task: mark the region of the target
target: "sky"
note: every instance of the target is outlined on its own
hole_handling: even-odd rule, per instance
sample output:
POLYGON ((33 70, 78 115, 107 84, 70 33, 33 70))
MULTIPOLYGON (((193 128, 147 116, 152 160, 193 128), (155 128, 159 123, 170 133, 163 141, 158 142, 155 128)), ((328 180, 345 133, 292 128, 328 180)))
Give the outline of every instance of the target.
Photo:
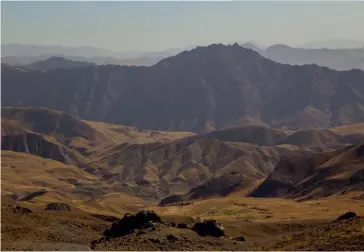
POLYGON ((282 43, 293 46, 307 42, 328 39, 351 39, 364 40, 364 2, 263 2, 259 1, 251 2, 230 1, 224 2, 119 2, 50 2, 5 2, 1 1, 1 40, 2 44, 12 43, 71 46, 90 46, 120 51, 136 50, 149 51, 164 50, 170 48, 178 48, 195 45, 205 45, 213 43, 224 43, 241 42, 252 40, 267 45, 282 43))

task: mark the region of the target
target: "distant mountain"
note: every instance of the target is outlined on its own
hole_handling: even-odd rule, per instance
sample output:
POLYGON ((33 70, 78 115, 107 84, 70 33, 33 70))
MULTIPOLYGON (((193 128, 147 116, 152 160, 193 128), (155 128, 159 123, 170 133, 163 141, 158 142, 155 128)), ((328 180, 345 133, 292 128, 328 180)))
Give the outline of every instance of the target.
POLYGON ((364 46, 364 40, 350 39, 325 39, 327 40, 322 40, 310 42, 300 45, 296 46, 299 47, 306 48, 321 49, 325 48, 330 49, 348 49, 363 48, 364 46))
POLYGON ((23 66, 22 67, 28 70, 39 71, 45 70, 45 71, 49 70, 64 69, 69 69, 73 68, 91 66, 96 65, 91 63, 83 61, 74 61, 70 60, 60 57, 52 57, 45 60, 38 61, 27 65, 23 66))
MULTIPOLYGON (((40 45, 18 44, 5 44, 1 45, 2 56, 30 56, 53 55, 69 55, 85 57, 100 56, 116 56, 117 52, 110 50, 91 47, 69 47, 53 45, 40 45)), ((129 56, 138 52, 129 52, 128 57, 129 56)), ((125 57, 128 53, 125 53, 125 57)))
MULTIPOLYGON (((8 61, 2 63, 8 63, 12 62, 11 65, 17 65, 20 61, 20 65, 32 63, 36 61, 41 60, 54 56, 58 56, 73 60, 82 61, 87 61, 99 64, 96 60, 106 58, 117 60, 126 60, 130 62, 135 59, 141 61, 140 59, 153 59, 155 64, 160 59, 174 55, 184 50, 183 48, 172 48, 160 51, 149 52, 139 51, 116 51, 91 47, 70 47, 50 45, 5 44, 1 45, 2 55, 2 59, 8 61)), ((100 64, 106 64, 104 61, 100 64)), ((117 64, 124 65, 123 63, 119 63, 117 64)))
POLYGON ((255 51, 264 56, 265 51, 263 51, 265 50, 261 48, 252 43, 247 42, 247 43, 242 44, 241 46, 245 48, 254 50, 255 51))
POLYGON ((263 50, 253 45, 253 44, 242 44, 243 47, 251 49, 257 52, 263 56, 274 61, 281 63, 294 65, 315 64, 328 67, 333 69, 340 70, 364 69, 364 48, 348 49, 317 49, 295 48, 280 44, 274 45, 263 50))
POLYGON ((90 64, 105 65, 109 64, 116 65, 142 66, 150 66, 155 64, 164 57, 156 57, 152 58, 145 56, 137 58, 124 59, 120 59, 112 57, 106 57, 102 56, 89 58, 80 56, 56 55, 58 56, 48 55, 42 55, 40 56, 6 56, 1 58, 2 63, 12 66, 23 66, 33 64, 40 61, 44 61, 50 58, 62 58, 71 61, 86 62, 90 64))
POLYGON ((162 60, 157 64, 150 67, 105 66, 64 69, 48 72, 29 72, 2 65, 2 103, 7 106, 41 106, 63 111, 84 119, 129 125, 147 129, 201 132, 225 127, 236 124, 243 127, 247 117, 263 124, 283 129, 301 129, 322 128, 360 122, 364 121, 364 72, 359 70, 337 71, 315 65, 293 66, 276 63, 261 56, 256 52, 236 45, 226 46, 219 44, 214 44, 207 47, 199 47, 162 60))

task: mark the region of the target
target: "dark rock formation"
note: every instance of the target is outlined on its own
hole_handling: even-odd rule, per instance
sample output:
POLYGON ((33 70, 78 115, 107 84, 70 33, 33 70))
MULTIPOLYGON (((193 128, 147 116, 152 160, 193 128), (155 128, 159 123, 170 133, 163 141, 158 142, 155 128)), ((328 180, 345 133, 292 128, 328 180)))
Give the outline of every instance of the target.
POLYGON ((233 238, 233 240, 238 241, 245 241, 245 238, 242 236, 238 237, 233 238))
POLYGON ((179 223, 177 226, 177 228, 186 229, 188 228, 187 224, 183 223, 179 223))
POLYGON ((155 223, 162 223, 160 216, 159 216, 153 211, 147 211, 143 210, 136 214, 137 215, 132 215, 128 213, 120 220, 112 224, 111 228, 110 228, 106 230, 105 229, 104 236, 109 237, 118 237, 126 235, 131 233, 138 229, 152 228, 155 227, 155 223))
POLYGON ((64 211, 71 211, 71 207, 67 204, 63 203, 49 203, 48 205, 47 203, 45 210, 49 210, 64 211))
POLYGON ((207 235, 215 237, 220 237, 225 235, 225 231, 223 227, 220 223, 215 220, 205 220, 205 221, 197 223, 192 227, 192 230, 196 232, 201 236, 205 236, 207 235))
POLYGON ((357 216, 355 212, 348 212, 338 217, 337 220, 338 221, 351 219, 357 217, 357 216))

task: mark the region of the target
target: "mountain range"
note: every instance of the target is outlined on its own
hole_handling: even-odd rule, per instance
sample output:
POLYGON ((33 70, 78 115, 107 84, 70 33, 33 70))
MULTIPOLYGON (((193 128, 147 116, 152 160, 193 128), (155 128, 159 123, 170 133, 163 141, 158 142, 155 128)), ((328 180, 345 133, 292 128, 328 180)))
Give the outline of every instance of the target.
MULTIPOLYGON (((109 50, 90 47, 75 48, 69 47, 10 44, 6 44, 2 46, 2 62, 9 65, 18 66, 27 65, 39 61, 43 61, 51 57, 62 57, 74 61, 84 61, 99 65, 107 64, 137 66, 150 66, 155 64, 164 58, 176 55, 184 50, 190 50, 197 46, 191 46, 184 48, 173 48, 162 51, 150 52, 133 51, 119 52, 109 50)), ((256 51, 263 56, 274 61, 286 64, 294 65, 315 64, 338 70, 364 69, 364 41, 352 41, 330 40, 326 42, 324 41, 313 42, 311 47, 308 45, 293 47, 282 44, 277 44, 270 46, 264 46, 252 41, 241 43, 242 46, 256 51)))
POLYGON ((360 70, 337 71, 315 65, 294 66, 281 64, 267 59, 255 52, 237 45, 226 46, 221 44, 214 44, 207 47, 199 47, 165 59, 150 67, 133 67, 109 65, 101 66, 87 66, 68 69, 60 69, 48 71, 31 71, 9 66, 2 65, 2 89, 4 106, 41 106, 70 113, 78 118, 134 126, 145 129, 200 132, 234 126, 255 125, 267 125, 275 128, 288 129, 300 129, 323 128, 361 122, 364 118, 364 72, 360 70))
POLYGON ((5 44, 1 46, 2 54, 2 63, 15 66, 21 66, 45 60, 52 57, 60 57, 75 61, 84 61, 100 65, 108 64, 121 65, 142 65, 149 66, 156 63, 162 59, 176 54, 188 48, 192 48, 191 46, 183 49, 181 48, 172 48, 160 51, 145 52, 141 51, 126 51, 122 52, 99 48, 89 47, 71 47, 47 45, 33 45, 11 44, 5 44))

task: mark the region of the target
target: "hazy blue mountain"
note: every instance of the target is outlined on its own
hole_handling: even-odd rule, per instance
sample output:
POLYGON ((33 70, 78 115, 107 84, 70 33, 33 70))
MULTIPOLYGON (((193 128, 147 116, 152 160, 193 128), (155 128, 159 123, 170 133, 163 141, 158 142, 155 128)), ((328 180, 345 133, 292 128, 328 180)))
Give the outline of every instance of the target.
POLYGON ((297 47, 305 48, 320 49, 324 48, 331 49, 337 49, 341 48, 342 49, 346 49, 363 48, 364 46, 364 40, 350 39, 328 39, 324 40, 314 41, 299 45, 297 47))
POLYGON ((254 45, 249 43, 241 45, 246 48, 251 49, 257 52, 263 56, 274 61, 281 63, 293 65, 316 64, 320 66, 325 66, 337 70, 364 69, 364 48, 348 49, 314 49, 298 48, 292 47, 282 44, 278 44, 271 46, 264 50, 259 48, 254 45))

